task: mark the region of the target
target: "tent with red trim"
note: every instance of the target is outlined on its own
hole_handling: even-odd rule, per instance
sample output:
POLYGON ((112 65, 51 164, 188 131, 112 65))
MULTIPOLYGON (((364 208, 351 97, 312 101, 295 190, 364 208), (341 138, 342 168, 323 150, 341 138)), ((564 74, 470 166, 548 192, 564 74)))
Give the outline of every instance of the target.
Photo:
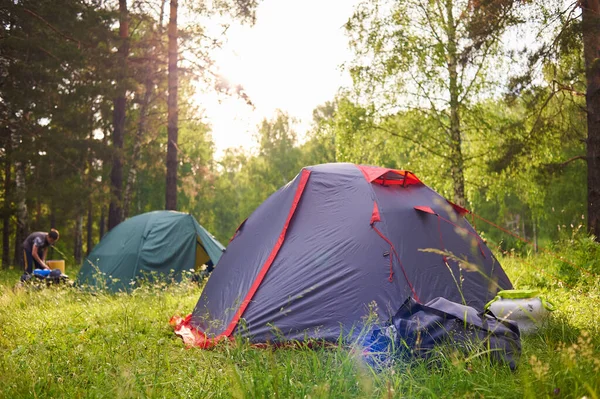
POLYGON ((482 310, 500 289, 512 289, 511 283, 495 257, 464 216, 468 211, 450 203, 408 171, 342 163, 306 167, 293 180, 268 198, 238 229, 206 285, 192 314, 184 319, 172 319, 176 332, 190 345, 209 347, 220 340, 239 334, 256 343, 306 339, 313 338, 335 341, 341 336, 349 337, 361 331, 366 317, 374 312, 381 321, 389 320, 409 297, 422 304, 440 297, 482 310))

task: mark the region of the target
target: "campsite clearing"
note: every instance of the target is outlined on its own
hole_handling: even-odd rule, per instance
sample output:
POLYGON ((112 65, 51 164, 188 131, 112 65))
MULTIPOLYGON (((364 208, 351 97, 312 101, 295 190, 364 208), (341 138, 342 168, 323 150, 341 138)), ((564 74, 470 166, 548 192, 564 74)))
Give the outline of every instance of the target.
POLYGON ((220 398, 243 397, 336 397, 489 397, 516 398, 529 397, 592 398, 600 396, 600 322, 597 316, 600 300, 600 282, 568 280, 571 288, 544 276, 538 269, 555 274, 559 269, 546 257, 540 255, 526 260, 518 258, 499 258, 505 270, 518 287, 535 287, 546 291, 546 296, 558 306, 550 324, 536 334, 523 337, 523 354, 516 372, 489 363, 484 353, 475 353, 465 356, 446 348, 427 361, 397 362, 392 366, 376 371, 366 364, 359 352, 345 348, 311 349, 303 347, 272 350, 256 349, 243 342, 236 342, 210 350, 186 349, 168 324, 169 317, 175 313, 184 314, 191 312, 202 289, 190 283, 170 285, 159 283, 138 288, 130 294, 89 294, 65 287, 39 290, 12 290, 20 274, 14 270, 0 273, 0 397, 207 397, 220 398))

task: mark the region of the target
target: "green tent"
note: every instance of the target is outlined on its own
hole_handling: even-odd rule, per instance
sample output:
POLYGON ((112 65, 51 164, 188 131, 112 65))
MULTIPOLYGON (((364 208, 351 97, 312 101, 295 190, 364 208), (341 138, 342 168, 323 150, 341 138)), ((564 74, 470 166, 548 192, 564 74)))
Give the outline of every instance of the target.
POLYGON ((198 270, 201 266, 210 262, 216 265, 225 249, 213 236, 198 223, 192 215, 173 211, 155 211, 135 216, 119 224, 107 234, 85 259, 76 282, 80 285, 104 286, 111 291, 127 290, 133 286, 132 282, 141 277, 149 278, 157 276, 181 279, 182 270, 198 270))

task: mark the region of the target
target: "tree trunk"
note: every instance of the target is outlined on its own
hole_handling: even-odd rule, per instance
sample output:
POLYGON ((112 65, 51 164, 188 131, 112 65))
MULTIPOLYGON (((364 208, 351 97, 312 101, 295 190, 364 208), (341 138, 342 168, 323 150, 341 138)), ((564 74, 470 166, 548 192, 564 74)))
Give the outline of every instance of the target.
POLYGON ((533 245, 534 253, 537 253, 538 251, 538 239, 536 222, 536 218, 532 218, 533 240, 533 245))
MULTIPOLYGON (((26 176, 26 167, 25 162, 16 159, 15 164, 16 202, 17 206, 17 227, 15 237, 15 242, 14 265, 23 268, 23 249, 22 244, 27 236, 29 229, 28 210, 26 200, 26 196, 27 192, 25 176, 26 176)), ((13 140, 13 142, 18 143, 18 140, 13 140)))
POLYGON ((101 209, 100 221, 99 226, 99 239, 100 241, 103 237, 105 233, 105 206, 102 206, 101 209))
POLYGON ((448 40, 447 47, 447 67, 449 74, 450 116, 450 133, 451 175, 453 180, 454 194, 453 199, 455 203, 461 206, 465 206, 464 171, 464 161, 462 151, 462 138, 460 116, 460 112, 457 64, 457 58, 456 25, 453 14, 453 1, 447 0, 445 4, 447 21, 446 31, 448 40))
POLYGON ((94 154, 91 147, 91 144, 94 140, 94 116, 96 111, 94 108, 94 101, 91 101, 90 107, 89 122, 91 127, 88 139, 87 158, 87 184, 90 191, 88 194, 87 203, 86 239, 86 249, 85 256, 89 255, 93 244, 93 195, 94 179, 94 154))
POLYGON ((76 219, 74 241, 74 259, 76 264, 79 265, 82 263, 82 257, 83 249, 82 251, 83 241, 83 216, 81 210, 77 211, 76 219))
POLYGON ((167 157, 166 165, 167 169, 166 176, 166 204, 165 208, 168 210, 177 210, 177 169, 178 165, 177 160, 178 124, 178 101, 177 97, 178 91, 178 69, 177 64, 178 52, 177 41, 178 37, 177 24, 177 20, 178 4, 177 0, 170 0, 170 17, 168 29, 168 124, 167 128, 168 134, 167 157))
MULTIPOLYGON (((55 209, 55 202, 52 196, 50 199, 50 211, 49 209, 50 217, 50 228, 56 228, 56 217, 54 209, 55 209)), ((52 161, 50 164, 50 175, 51 181, 54 181, 54 164, 52 161)))
POLYGON ((5 152, 4 175, 4 193, 3 216, 3 245, 2 268, 7 269, 10 264, 10 225, 11 203, 11 165, 12 143, 9 128, 4 128, 5 138, 4 136, 5 144, 5 152))
POLYGON ((42 206, 40 197, 36 197, 35 202, 35 209, 36 213, 35 224, 34 228, 36 229, 40 229, 41 225, 42 206))
POLYGON ((127 63, 127 58, 129 50, 129 36, 127 0, 119 0, 119 8, 120 12, 119 25, 119 32, 121 43, 118 50, 119 56, 119 66, 116 78, 117 96, 114 100, 113 119, 113 154, 111 176, 111 197, 109 209, 108 224, 108 230, 110 230, 122 221, 122 190, 123 180, 122 153, 125 129, 126 113, 126 90, 125 83, 127 63))
POLYGON ((93 239, 92 235, 93 231, 93 206, 91 198, 88 202, 87 223, 86 229, 87 229, 86 255, 87 257, 91 251, 93 247, 93 239))
POLYGON ((137 174, 137 167, 141 146, 142 139, 146 131, 148 109, 152 93, 153 83, 150 77, 151 69, 147 68, 146 72, 148 77, 145 83, 145 91, 140 110, 140 117, 133 146, 131 162, 129 169, 128 176, 123 201, 123 218, 126 219, 129 215, 133 187, 135 183, 137 174))
POLYGON ((587 86, 586 95, 587 122, 588 126, 587 149, 588 193, 588 228, 590 233, 596 235, 596 240, 600 242, 600 0, 582 0, 580 4, 582 9, 582 23, 587 86))
MULTIPOLYGON (((50 203, 50 228, 56 228, 56 218, 54 210, 54 202, 51 198, 50 203)), ((48 255, 49 259, 55 258, 54 257, 54 246, 51 246, 48 251, 48 255)), ((51 165, 51 179, 53 182, 52 163, 51 165)))
MULTIPOLYGON (((41 215, 42 211, 41 196, 35 196, 32 202, 30 202, 32 214, 30 214, 31 221, 33 225, 31 228, 35 231, 46 230, 41 225, 41 215), (34 215, 35 213, 35 219, 34 215)), ((34 160, 37 162, 33 165, 33 169, 36 175, 32 177, 33 182, 32 186, 36 186, 40 180, 39 176, 40 172, 40 167, 39 160, 34 160)))
POLYGON ((165 5, 167 0, 161 0, 158 28, 159 28, 159 33, 161 33, 161 38, 164 31, 163 28, 165 12, 165 5))

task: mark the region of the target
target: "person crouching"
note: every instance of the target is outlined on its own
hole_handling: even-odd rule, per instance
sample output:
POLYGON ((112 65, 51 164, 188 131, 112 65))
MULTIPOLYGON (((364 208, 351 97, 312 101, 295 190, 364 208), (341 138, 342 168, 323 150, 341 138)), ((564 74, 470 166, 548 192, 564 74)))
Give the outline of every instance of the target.
POLYGON ((55 244, 59 239, 59 232, 55 229, 51 229, 51 232, 34 232, 27 237, 23 243, 25 269, 25 273, 30 274, 32 273, 34 269, 42 269, 51 270, 46 263, 46 258, 49 247, 55 244))

